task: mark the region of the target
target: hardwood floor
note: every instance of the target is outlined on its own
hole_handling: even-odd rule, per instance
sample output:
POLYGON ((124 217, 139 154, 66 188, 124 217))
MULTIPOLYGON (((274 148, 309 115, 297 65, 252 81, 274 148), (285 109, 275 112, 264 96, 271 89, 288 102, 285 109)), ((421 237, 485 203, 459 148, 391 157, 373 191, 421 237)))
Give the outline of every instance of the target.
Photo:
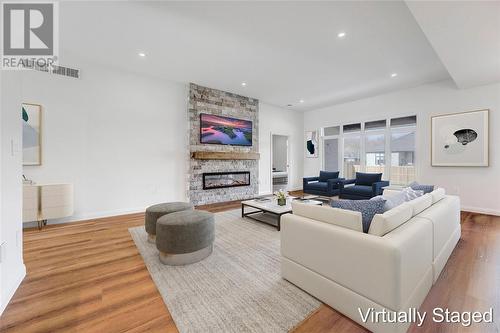
MULTIPOLYGON (((177 332, 175 325, 154 284, 128 232, 128 228, 143 224, 143 213, 68 224, 49 226, 41 231, 33 229, 24 231, 24 258, 28 274, 0 319, 0 332, 161 332, 177 332)), ((493 306, 496 324, 500 319, 500 217, 468 213, 462 213, 462 237, 438 281, 429 294, 420 310, 431 311, 434 306, 447 307, 456 311, 484 310, 493 306)), ((324 304, 296 328, 294 332, 367 332, 363 328, 324 304)), ((409 332, 499 332, 495 324, 477 326, 467 329, 459 325, 439 325, 427 320, 422 328, 412 327, 409 332)), ((239 202, 203 206, 197 208, 215 212, 239 208, 239 202)))

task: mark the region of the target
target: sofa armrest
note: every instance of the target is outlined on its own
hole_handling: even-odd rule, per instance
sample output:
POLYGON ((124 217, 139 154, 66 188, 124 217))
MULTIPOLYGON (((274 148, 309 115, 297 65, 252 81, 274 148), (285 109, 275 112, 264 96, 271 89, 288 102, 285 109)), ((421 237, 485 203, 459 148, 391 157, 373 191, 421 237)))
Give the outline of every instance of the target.
POLYGON ((339 184, 345 179, 343 178, 338 178, 334 179, 328 179, 327 181, 328 185, 328 189, 331 190, 339 187, 339 184))
POLYGON ((376 182, 372 184, 372 188, 373 194, 374 196, 381 195, 383 191, 382 187, 389 186, 389 181, 379 181, 381 182, 376 182))
POLYGON ((343 181, 339 182, 339 189, 340 189, 344 188, 346 184, 354 184, 356 180, 357 179, 349 179, 341 178, 342 180, 343 181))
POLYGON ((281 255, 286 258, 332 281, 392 310, 400 310, 409 302, 414 291, 420 283, 424 281, 423 287, 417 288, 430 288, 432 284, 432 223, 422 218, 412 224, 411 220, 401 227, 383 237, 375 236, 314 220, 306 217, 289 214, 282 216, 281 231, 281 255))

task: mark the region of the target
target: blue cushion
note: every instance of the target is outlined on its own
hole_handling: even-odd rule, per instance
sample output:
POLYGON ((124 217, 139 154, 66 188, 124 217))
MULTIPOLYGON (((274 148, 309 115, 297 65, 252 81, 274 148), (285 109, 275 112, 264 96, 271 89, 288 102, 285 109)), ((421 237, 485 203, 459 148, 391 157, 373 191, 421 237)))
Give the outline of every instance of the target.
POLYGON ((327 189, 327 185, 329 185, 325 182, 312 182, 314 183, 309 183, 307 186, 308 188, 322 191, 326 191, 327 189))
POLYGON ((376 182, 380 182, 382 177, 382 173, 364 173, 356 172, 356 178, 355 185, 361 185, 370 186, 374 183, 376 182))
POLYGON ((382 214, 384 211, 384 205, 387 200, 331 200, 331 206, 335 208, 347 209, 348 210, 361 212, 362 216, 363 232, 366 233, 368 232, 371 222, 375 214, 382 214))
POLYGON ((347 194, 371 197, 373 196, 373 190, 371 186, 355 185, 351 186, 347 186, 343 188, 342 193, 347 194))
POLYGON ((416 182, 412 182, 409 186, 410 187, 414 190, 420 190, 424 192, 424 194, 432 192, 434 189, 434 185, 423 185, 416 182))
POLYGON ((324 171, 320 171, 319 180, 321 182, 325 182, 329 179, 337 179, 339 175, 339 172, 332 172, 324 171))

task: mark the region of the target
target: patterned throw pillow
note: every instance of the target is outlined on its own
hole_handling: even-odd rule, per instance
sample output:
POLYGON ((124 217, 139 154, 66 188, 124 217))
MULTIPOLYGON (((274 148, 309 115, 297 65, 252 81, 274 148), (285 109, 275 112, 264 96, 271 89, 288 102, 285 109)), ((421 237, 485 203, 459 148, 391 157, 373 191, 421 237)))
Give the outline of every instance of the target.
POLYGON ((405 201, 410 201, 419 197, 423 195, 425 193, 421 190, 415 190, 410 187, 409 187, 402 189, 402 193, 404 193, 405 199, 405 201))
POLYGON ((363 232, 366 233, 368 232, 371 222, 375 214, 382 214, 384 211, 384 205, 387 200, 381 199, 383 200, 332 200, 330 205, 334 208, 338 208, 361 212, 362 216, 363 232))
POLYGON ((416 182, 412 182, 409 186, 410 187, 414 190, 421 190, 425 194, 432 192, 434 189, 434 185, 423 185, 416 182))

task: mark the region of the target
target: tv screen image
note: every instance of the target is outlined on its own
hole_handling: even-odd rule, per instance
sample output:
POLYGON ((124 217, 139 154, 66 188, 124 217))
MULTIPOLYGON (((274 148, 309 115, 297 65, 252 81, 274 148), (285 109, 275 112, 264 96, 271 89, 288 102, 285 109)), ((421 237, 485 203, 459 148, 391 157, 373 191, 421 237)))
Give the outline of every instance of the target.
POLYGON ((208 144, 236 145, 245 146, 252 146, 252 123, 251 121, 227 117, 208 114, 200 114, 200 142, 208 144))

